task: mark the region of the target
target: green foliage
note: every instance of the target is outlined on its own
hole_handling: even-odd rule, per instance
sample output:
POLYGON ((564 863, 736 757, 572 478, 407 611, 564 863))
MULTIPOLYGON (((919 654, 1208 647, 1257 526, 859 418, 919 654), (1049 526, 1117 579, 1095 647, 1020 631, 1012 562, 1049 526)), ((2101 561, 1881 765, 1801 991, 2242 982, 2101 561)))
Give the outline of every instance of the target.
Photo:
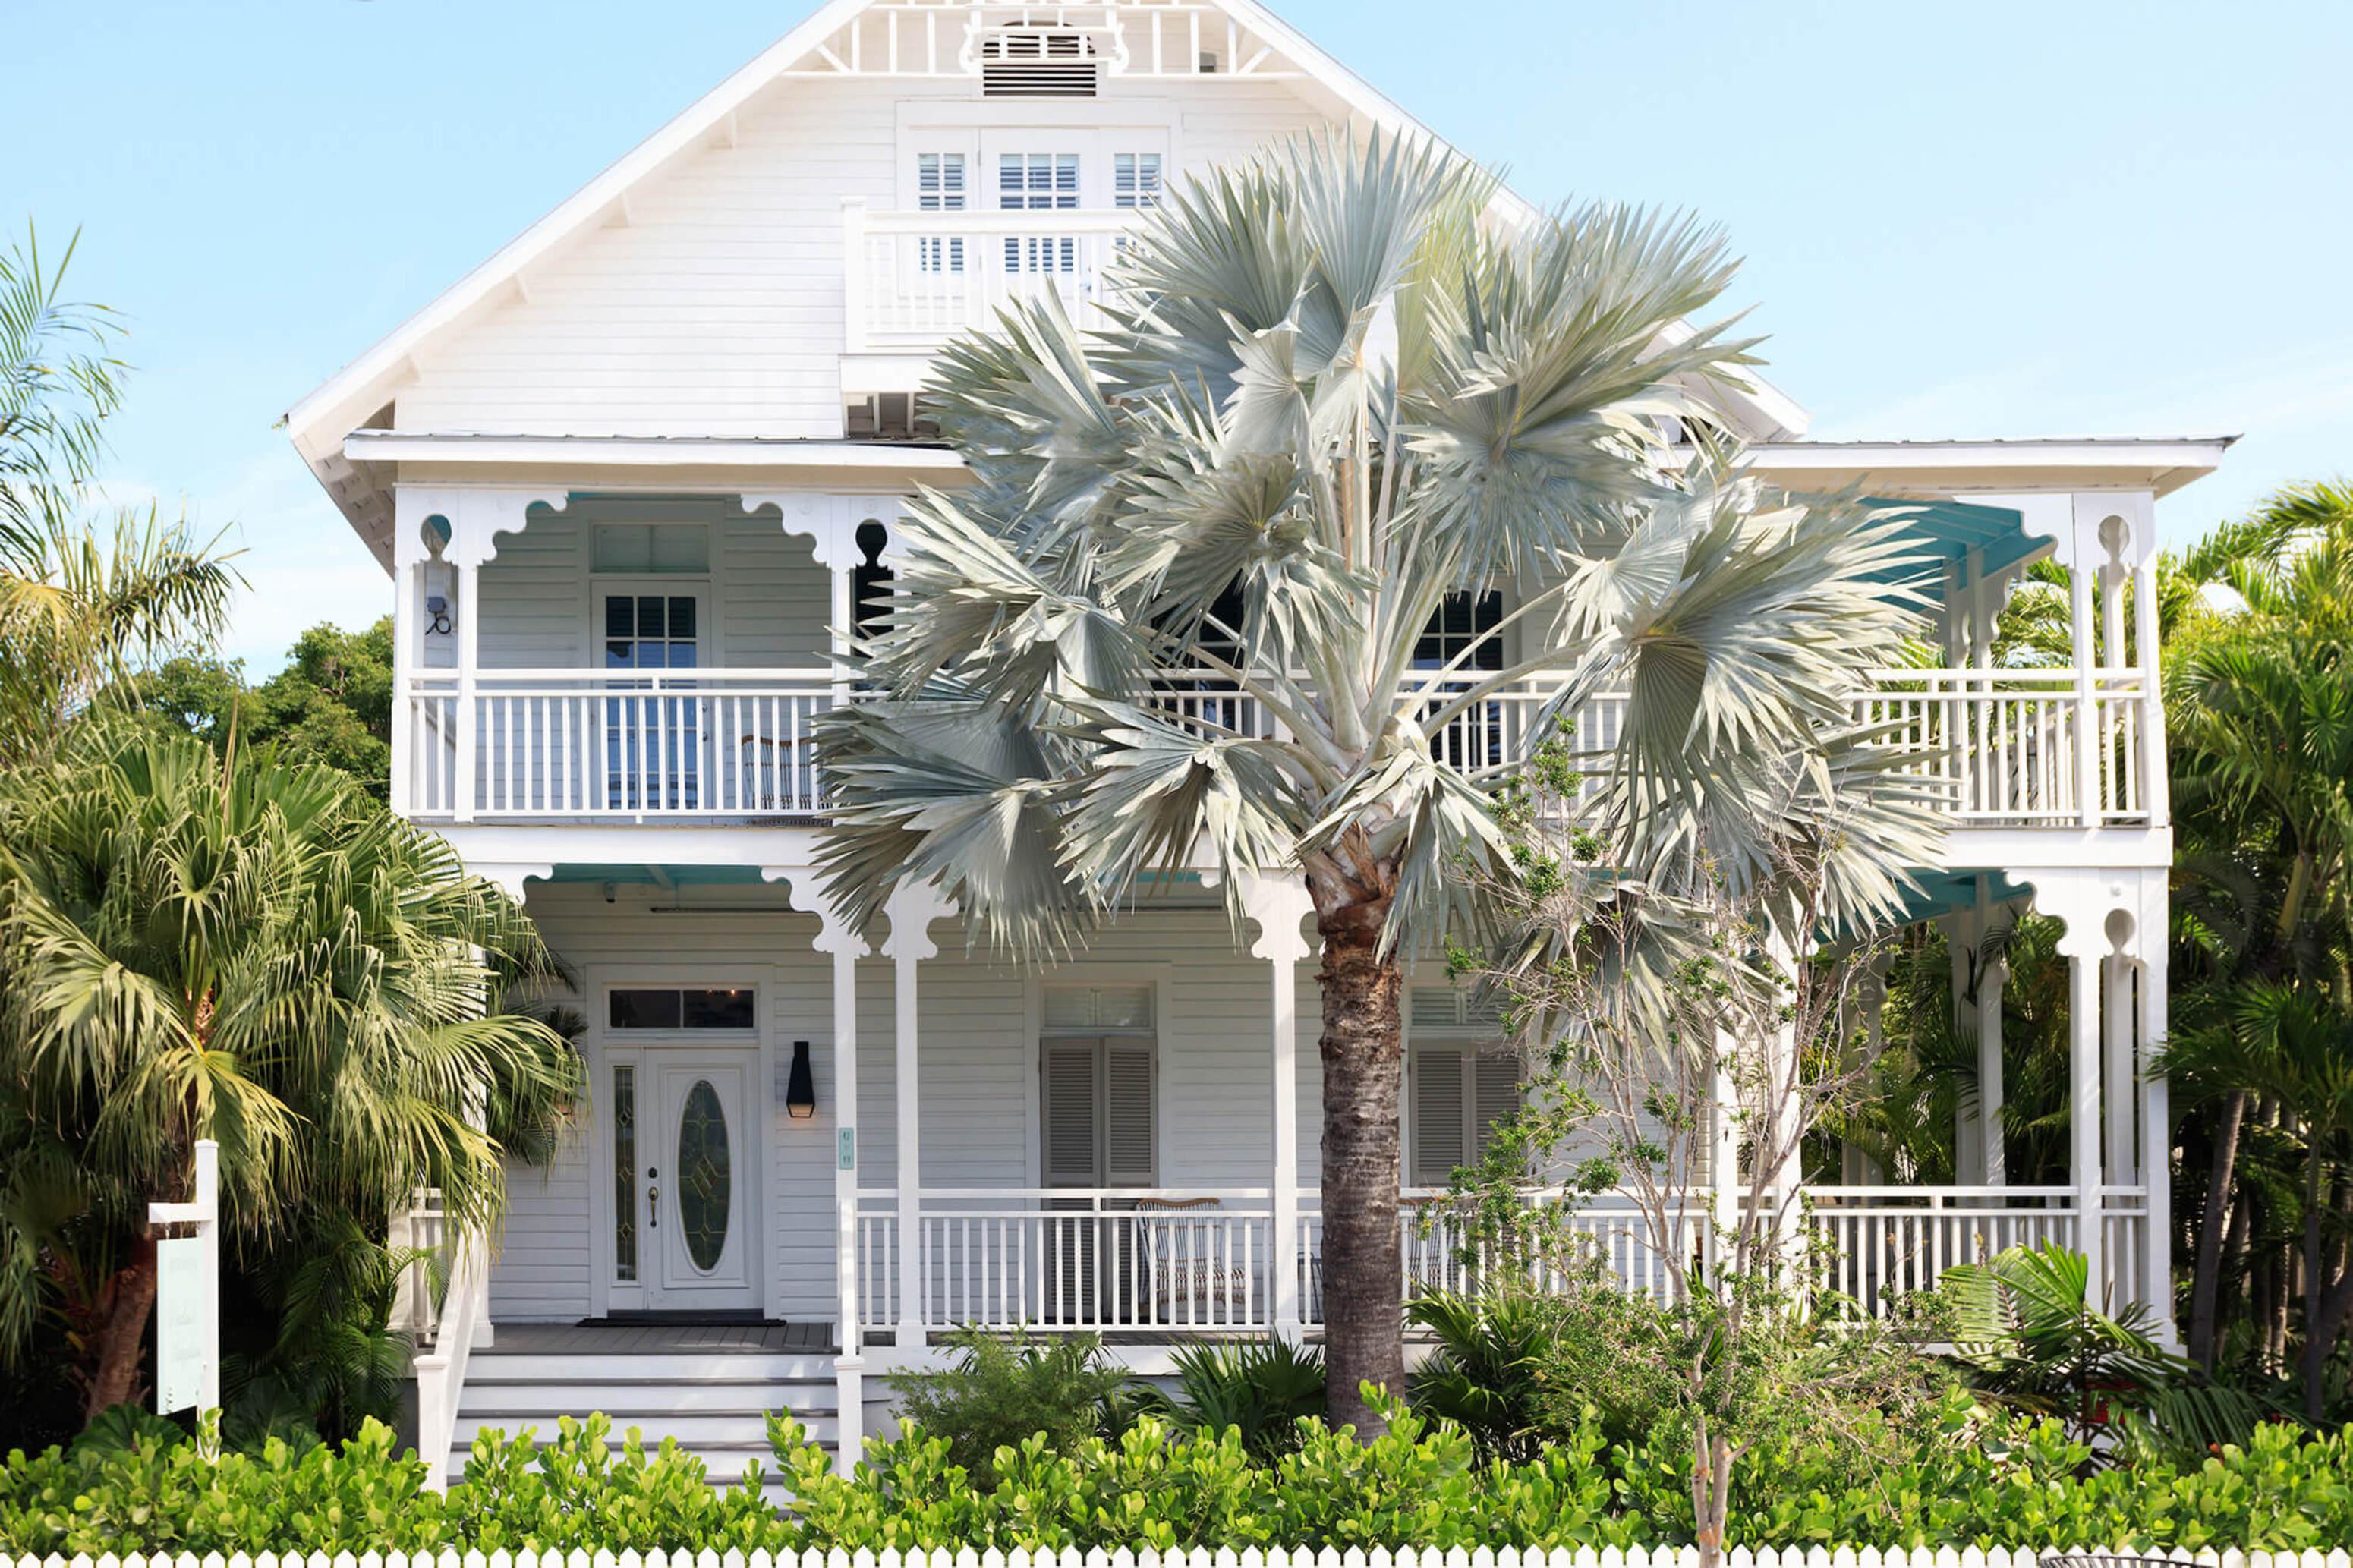
POLYGON ((248 685, 241 663, 206 654, 186 654, 167 660, 115 692, 117 699, 169 728, 182 730, 225 752, 234 732, 238 746, 272 747, 286 760, 323 764, 347 775, 375 800, 388 800, 393 652, 391 619, 386 616, 363 631, 348 632, 326 624, 311 628, 297 640, 283 668, 258 685, 248 685))
POLYGON ((2147 1310, 2135 1303, 2119 1320, 2100 1312, 2087 1300, 2087 1268, 2082 1256, 2048 1242, 2039 1248, 2010 1247, 1986 1262, 1947 1268, 1938 1289, 1954 1305, 1953 1328, 1957 1361, 1973 1386, 2021 1410, 2057 1417, 2087 1444, 2104 1429, 2122 1438, 2126 1451, 2158 1450, 2192 1457, 2225 1442, 2241 1441, 2274 1412, 2246 1392, 2206 1383, 2187 1362, 2164 1351, 2147 1333, 2147 1310))
MULTIPOLYGON (((1368 1444, 1310 1420, 1295 1450, 1272 1466, 1252 1461, 1236 1433, 1178 1433, 1147 1418, 1114 1440, 1089 1436, 1062 1455, 1036 1435, 993 1456, 996 1488, 976 1488, 943 1437, 909 1426, 892 1442, 874 1442, 848 1479, 789 1420, 773 1420, 770 1434, 795 1503, 786 1514, 753 1482, 716 1489, 701 1464, 667 1445, 650 1453, 633 1433, 615 1445, 607 1418, 564 1419, 543 1447, 529 1434, 478 1437, 463 1480, 444 1497, 424 1489, 425 1466, 394 1451, 390 1430, 371 1421, 349 1443, 301 1449, 276 1439, 208 1464, 178 1429, 149 1418, 70 1449, 10 1453, 0 1469, 0 1552, 70 1556, 76 1552, 322 1551, 781 1551, 911 1548, 1465 1547, 1677 1544, 1689 1540, 1689 1498, 1680 1440, 1662 1432, 1613 1445, 1588 1421, 1520 1464, 1482 1458, 1467 1433, 1389 1407, 1390 1431, 1368 1444)), ((2057 1423, 1990 1414, 1951 1392, 1919 1428, 1898 1462, 1853 1476, 1776 1449, 1736 1488, 1734 1540, 1754 1545, 1963 1546, 2303 1549, 2353 1539, 2353 1431, 2317 1437, 2273 1425, 2193 1463, 2153 1459, 2091 1471, 2088 1448, 2057 1423)))
POLYGON ((1556 1372, 1558 1315, 1523 1291, 1491 1292, 1475 1297, 1434 1290, 1408 1303, 1409 1321, 1436 1338, 1436 1346, 1409 1383, 1410 1403, 1422 1415, 1451 1421, 1470 1434, 1484 1456, 1516 1461, 1531 1460, 1543 1447, 1542 1408, 1545 1377, 1556 1372))
POLYGON ((1325 1414, 1325 1369, 1323 1352, 1276 1338, 1263 1342, 1194 1344, 1176 1352, 1176 1386, 1171 1395, 1153 1401, 1153 1411, 1173 1430, 1215 1434, 1230 1429, 1239 1433, 1244 1449, 1254 1460, 1268 1461, 1296 1448, 1301 1421, 1325 1414))
MULTIPOLYGON (((369 1250, 381 1243, 353 1232, 430 1185, 459 1225, 491 1224, 504 1198, 503 1149, 469 1119, 475 1085, 488 1088, 493 1124, 554 1116, 577 1082, 577 1056, 543 1023, 512 1015, 481 1016, 480 998, 509 977, 552 973, 552 961, 512 903, 465 872, 445 843, 391 817, 329 769, 241 759, 233 766, 195 741, 93 717, 80 721, 51 759, 0 774, 0 1361, 82 1351, 91 1364, 91 1410, 133 1397, 146 1298, 121 1286, 154 1266, 144 1242, 147 1203, 180 1197, 195 1139, 218 1140, 225 1222, 241 1248, 369 1250), (47 1313, 84 1314, 81 1345, 36 1344, 47 1313)), ((290 1260, 275 1309, 320 1332, 300 1353, 343 1360, 329 1420, 384 1407, 385 1342, 338 1344, 309 1306, 388 1300, 380 1258, 374 1272, 309 1273, 290 1260)))
POLYGON ((940 1436, 956 1463, 984 1488, 995 1485, 997 1455, 1036 1435, 1053 1454, 1069 1454, 1103 1428, 1105 1404, 1120 1395, 1127 1374, 1106 1362, 1099 1337, 1091 1334, 1061 1336, 1035 1341, 1021 1332, 1001 1337, 969 1329, 957 1333, 954 1364, 936 1372, 898 1373, 889 1381, 902 1400, 903 1418, 940 1436))

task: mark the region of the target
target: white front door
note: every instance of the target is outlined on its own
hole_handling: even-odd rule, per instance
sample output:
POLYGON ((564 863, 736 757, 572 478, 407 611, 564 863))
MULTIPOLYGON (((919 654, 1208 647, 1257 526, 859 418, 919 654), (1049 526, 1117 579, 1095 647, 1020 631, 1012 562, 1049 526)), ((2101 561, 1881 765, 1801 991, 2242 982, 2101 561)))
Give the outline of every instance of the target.
POLYGON ((761 1306, 757 1184, 761 1164, 755 1109, 756 1051, 746 1049, 723 1053, 648 1052, 649 1068, 656 1086, 653 1137, 640 1137, 654 1263, 649 1305, 658 1310, 740 1310, 761 1306))

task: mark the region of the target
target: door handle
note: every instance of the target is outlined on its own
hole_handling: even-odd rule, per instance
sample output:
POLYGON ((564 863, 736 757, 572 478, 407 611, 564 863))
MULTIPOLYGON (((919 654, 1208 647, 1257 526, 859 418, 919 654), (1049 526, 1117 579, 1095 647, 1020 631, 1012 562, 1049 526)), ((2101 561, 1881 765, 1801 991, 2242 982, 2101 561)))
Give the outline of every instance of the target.
MULTIPOLYGON (((659 1190, 658 1184, 651 1184, 649 1189, 649 1229, 659 1228, 659 1190)), ((649 1166, 648 1174, 649 1183, 657 1182, 659 1174, 658 1168, 649 1166)))

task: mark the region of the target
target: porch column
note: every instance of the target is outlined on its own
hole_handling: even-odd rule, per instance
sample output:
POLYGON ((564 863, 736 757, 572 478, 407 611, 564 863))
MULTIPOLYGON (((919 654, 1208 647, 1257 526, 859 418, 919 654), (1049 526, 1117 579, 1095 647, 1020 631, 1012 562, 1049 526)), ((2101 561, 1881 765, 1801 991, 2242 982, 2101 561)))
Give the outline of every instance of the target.
POLYGON ((2168 1085, 2164 1073, 2153 1069, 2168 1034, 2168 873, 2161 868, 2141 872, 2140 906, 2133 937, 2137 955, 2138 988, 2137 1016, 2139 1058, 2140 1147, 2138 1169, 2145 1192, 2143 1279, 2155 1337, 2168 1349, 2180 1350, 2173 1287, 2171 1199, 2172 1144, 2168 1085))
POLYGON ((2007 1185, 2006 1142, 2002 1116, 2005 1100, 2003 1054, 2003 1004, 2009 968, 2008 960, 1995 955, 1979 968, 1976 1010, 1979 1119, 1982 1135, 1981 1160, 1984 1184, 1996 1187, 2007 1185))
POLYGON ((921 1174, 917 964, 938 954, 927 931, 932 921, 953 912, 954 905, 931 886, 902 885, 884 904, 891 930, 882 950, 894 965, 894 995, 896 1200, 902 1269, 897 1348, 901 1355, 923 1345, 928 1311, 928 1251, 923 1233, 920 1208, 921 1174))
POLYGON ((2103 496, 2085 495, 2073 498, 2073 557, 2064 561, 2069 569, 2072 656, 2074 667, 2073 773, 2078 823, 2084 827, 2096 827, 2101 822, 2099 735, 2095 700, 2097 657, 2094 632, 2094 584, 2103 552, 2097 534, 2107 513, 2103 496))
MULTIPOLYGON (((417 550, 419 568, 426 554, 421 531, 429 518, 438 518, 448 524, 448 537, 440 557, 452 570, 451 611, 455 617, 458 692, 452 731, 455 820, 467 823, 474 818, 480 728, 476 709, 480 623, 480 567, 496 554, 500 535, 522 532, 534 505, 560 510, 568 504, 570 491, 535 487, 399 487, 396 493, 396 563, 405 548, 417 550)), ((409 653, 411 675, 421 662, 414 655, 422 646, 421 605, 405 599, 396 608, 407 612, 416 634, 412 647, 396 618, 396 667, 404 652, 409 653)), ((408 746, 402 745, 394 763, 393 788, 403 790, 408 746)), ((395 690, 396 745, 409 693, 395 690)), ((404 578, 400 584, 405 596, 415 591, 404 578)))
POLYGON ((2102 1032, 2100 1016, 2102 962, 2110 949, 2105 916, 2112 905, 2084 879, 2052 876, 2037 882, 2037 905, 2065 923, 2058 945, 2068 964, 2070 1057, 2070 1168, 2074 1210, 2075 1245, 2087 1265, 2087 1300, 2096 1307, 2104 1301, 2107 1284, 2103 1204, 2102 1032))
POLYGON ((763 868, 764 880, 786 880, 793 906, 818 916, 821 929, 811 948, 831 957, 833 1094, 836 1145, 835 1186, 837 1289, 837 1467, 847 1475, 861 1455, 862 1444, 862 1324, 865 1313, 857 1290, 860 1278, 858 1211, 859 1182, 857 1124, 859 1102, 856 967, 868 947, 812 868, 763 868))
POLYGON ((1312 949, 1300 926, 1313 909, 1313 899, 1297 879, 1244 874, 1239 883, 1244 909, 1260 931, 1250 952, 1270 963, 1271 984, 1271 1143, 1269 1268, 1274 1333, 1295 1343, 1304 1333, 1302 1294, 1303 1255, 1300 1247, 1297 1071, 1297 965, 1312 949))
POLYGON ((2103 1162, 2107 1184, 2129 1185, 2137 1182, 2140 1164, 2137 1144, 2137 1069, 2136 1059, 2136 1012, 2132 998, 2136 964, 2120 952, 2103 959, 2101 1011, 2105 1128, 2103 1162))

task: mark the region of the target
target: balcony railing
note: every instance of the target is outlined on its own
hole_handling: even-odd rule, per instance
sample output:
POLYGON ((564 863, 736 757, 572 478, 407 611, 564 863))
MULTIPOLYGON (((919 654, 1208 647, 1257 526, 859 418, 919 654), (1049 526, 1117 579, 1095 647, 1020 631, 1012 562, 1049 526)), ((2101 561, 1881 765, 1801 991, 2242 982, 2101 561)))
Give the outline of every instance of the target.
POLYGON ((1001 307, 1015 300, 1057 294, 1074 318, 1101 292, 1103 272, 1124 236, 1145 215, 1135 210, 872 212, 854 201, 844 208, 845 352, 852 354, 926 353, 961 331, 993 324, 1001 307))
MULTIPOLYGON (((494 670, 465 681, 448 670, 413 677, 399 721, 408 726, 396 802, 409 815, 430 820, 710 821, 813 818, 828 808, 812 739, 813 721, 845 692, 825 671, 808 669, 494 670)), ((1852 715, 1916 750, 1914 766, 1958 826, 2081 826, 2147 821, 2153 769, 2146 682, 2140 671, 1888 669, 1852 715)), ((1536 718, 1557 687, 1526 681, 1482 697, 1440 721, 1451 693, 1410 676, 1398 698, 1427 728, 1435 755, 1474 774, 1504 768, 1527 757, 1536 718)), ((1257 699, 1208 676, 1169 680, 1151 700, 1164 712, 1207 733, 1271 736, 1278 730, 1257 699)), ((1627 700, 1605 693, 1576 714, 1575 748, 1603 751, 1620 741, 1627 700)))

